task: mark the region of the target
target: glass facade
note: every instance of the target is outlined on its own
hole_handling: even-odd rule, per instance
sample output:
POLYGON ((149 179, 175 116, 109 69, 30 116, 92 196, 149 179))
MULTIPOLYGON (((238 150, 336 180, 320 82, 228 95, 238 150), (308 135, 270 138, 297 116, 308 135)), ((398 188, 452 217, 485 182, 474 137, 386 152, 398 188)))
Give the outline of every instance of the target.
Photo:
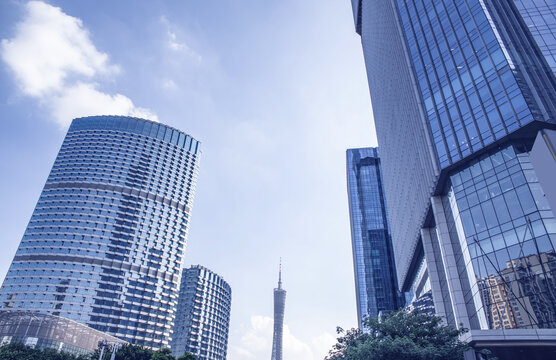
POLYGON ((556 35, 553 30, 556 25, 556 3, 552 0, 514 0, 515 5, 521 16, 526 26, 533 36, 535 41, 551 69, 556 75, 556 35))
POLYGON ((42 314, 33 312, 11 311, 0 311, 0 346, 18 342, 34 348, 45 349, 50 349, 68 353, 74 355, 85 355, 91 353, 97 349, 100 341, 105 341, 111 344, 124 342, 114 337, 93 329, 75 321, 52 315, 42 314))
POLYGON ((556 150, 541 134, 556 125, 556 82, 554 60, 556 52, 556 3, 543 0, 352 0, 356 30, 361 36, 382 162, 383 175, 399 284, 402 291, 409 291, 415 302, 430 292, 436 312, 450 324, 470 328, 469 342, 484 341, 500 332, 480 332, 487 330, 513 331, 506 341, 550 339, 556 326, 555 239, 554 211, 547 200, 556 185, 554 181, 539 182, 537 173, 545 173, 544 169, 534 167, 532 159, 534 146, 543 142, 552 155, 545 158, 543 165, 556 169, 556 150))
POLYGON ((505 48, 499 40, 497 32, 480 1, 419 1, 397 0, 401 20, 415 74, 423 101, 427 120, 441 167, 446 167, 481 149, 533 120, 535 114, 542 120, 539 109, 527 104, 524 92, 520 91, 511 61, 504 53, 505 48))
POLYGON ((95 116, 75 119, 70 126, 0 292, 0 306, 4 309, 38 312, 66 317, 133 343, 154 348, 168 346, 174 318, 190 216, 198 169, 199 143, 187 134, 155 122, 123 116, 95 116))
POLYGON ((398 293, 386 205, 381 170, 379 153, 377 148, 347 149, 347 171, 348 195, 350 214, 357 306, 359 327, 363 329, 362 322, 365 317, 377 317, 380 311, 391 311, 403 306, 403 302, 398 293))
POLYGON ((380 149, 382 174, 384 179, 385 198, 387 202, 393 249, 396 259, 396 271, 400 289, 404 291, 409 288, 411 280, 407 275, 414 266, 415 256, 419 247, 419 233, 423 222, 427 215, 430 199, 440 172, 433 141, 427 127, 423 109, 406 55, 404 39, 399 34, 397 13, 393 1, 362 0, 358 0, 358 13, 354 16, 357 22, 356 29, 360 32, 368 79, 377 136, 380 149))
POLYGON ((178 306, 172 343, 173 354, 178 357, 189 351, 200 360, 226 360, 231 304, 231 289, 229 285, 223 278, 211 271, 198 265, 183 270, 178 306))
POLYGON ((464 293, 467 308, 471 308, 470 314, 471 328, 507 329, 512 328, 556 328, 556 221, 526 152, 520 152, 512 145, 473 161, 466 169, 455 173, 450 177, 451 185, 444 208, 451 208, 451 231, 455 232, 452 237, 461 241, 461 251, 456 258, 456 263, 466 274, 461 281, 469 282, 464 293), (453 198, 452 204, 448 206, 449 198, 453 198))

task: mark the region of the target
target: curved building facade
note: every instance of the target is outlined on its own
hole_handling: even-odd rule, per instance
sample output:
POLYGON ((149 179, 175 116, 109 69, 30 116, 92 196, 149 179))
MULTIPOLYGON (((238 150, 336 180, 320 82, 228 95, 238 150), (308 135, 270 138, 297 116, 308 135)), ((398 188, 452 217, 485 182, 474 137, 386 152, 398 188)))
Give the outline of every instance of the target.
POLYGON ((221 276, 202 266, 198 265, 183 270, 179 301, 172 344, 172 352, 178 357, 187 352, 194 354, 198 360, 225 360, 226 356, 231 307, 231 287, 221 276))
POLYGON ((156 122, 123 116, 96 116, 75 119, 70 126, 0 292, 1 309, 38 312, 66 317, 133 343, 157 349, 168 345, 174 319, 190 215, 198 168, 199 143, 187 134, 156 122))
POLYGON ((18 342, 35 348, 48 349, 64 352, 74 355, 85 355, 90 353, 97 349, 99 342, 104 341, 108 343, 125 343, 119 339, 96 330, 75 321, 57 316, 45 314, 23 311, 0 311, 0 346, 18 342))

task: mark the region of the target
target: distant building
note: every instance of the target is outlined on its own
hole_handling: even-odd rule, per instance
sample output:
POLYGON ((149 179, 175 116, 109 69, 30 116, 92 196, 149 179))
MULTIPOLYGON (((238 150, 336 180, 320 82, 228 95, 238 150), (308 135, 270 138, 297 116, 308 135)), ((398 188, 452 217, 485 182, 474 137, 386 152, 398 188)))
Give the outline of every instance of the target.
POLYGON ((221 276, 202 266, 197 265, 183 270, 176 318, 172 338, 172 352, 177 357, 189 352, 196 356, 198 360, 226 360, 230 318, 232 290, 230 286, 221 276))
POLYGON ((274 289, 274 326, 273 335, 272 360, 282 360, 283 344, 283 326, 285 306, 286 292, 282 287, 281 270, 281 264, 280 266, 278 287, 274 289))
POLYGON ((363 328, 362 322, 365 317, 377 317, 380 312, 386 313, 399 308, 403 306, 404 302, 398 291, 386 203, 378 148, 347 149, 347 180, 352 242, 358 320, 359 328, 363 328))
POLYGON ((169 345, 170 331, 174 321, 181 272, 198 170, 199 143, 188 134, 156 122, 123 116, 94 116, 74 119, 67 133, 0 291, 0 309, 5 310, 36 312, 64 317, 132 343, 157 349, 169 345))
POLYGON ((34 348, 43 349, 49 349, 69 353, 75 355, 85 355, 90 353, 97 349, 100 341, 105 341, 110 344, 119 343, 125 343, 121 340, 72 320, 52 315, 22 311, 0 311, 0 346, 18 342, 34 348))

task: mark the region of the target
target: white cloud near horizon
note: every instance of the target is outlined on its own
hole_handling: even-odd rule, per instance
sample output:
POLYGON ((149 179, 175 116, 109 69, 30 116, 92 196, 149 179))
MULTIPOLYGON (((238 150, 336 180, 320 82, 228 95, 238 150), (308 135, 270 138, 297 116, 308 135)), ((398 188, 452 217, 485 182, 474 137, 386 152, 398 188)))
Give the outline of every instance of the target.
MULTIPOLYGON (((273 332, 273 320, 271 317, 256 315, 251 317, 250 325, 245 331, 241 338, 239 345, 234 345, 230 346, 228 357, 231 360, 245 360, 267 358, 271 357, 273 332)), ((283 335, 283 352, 284 358, 291 360, 319 360, 324 358, 336 340, 334 336, 328 333, 324 333, 311 339, 310 343, 306 343, 294 336, 288 326, 284 324, 283 335)))
POLYGON ((73 118, 90 115, 125 115, 145 117, 157 121, 156 115, 150 110, 136 107, 129 98, 121 94, 110 95, 100 90, 99 81, 117 74, 121 70, 118 66, 110 63, 108 54, 99 51, 91 41, 89 33, 80 19, 67 15, 59 8, 40 1, 30 1, 25 6, 25 14, 22 20, 16 24, 14 38, 1 40, 1 58, 13 72, 18 86, 22 93, 38 100, 50 109, 53 119, 63 127, 68 126, 73 118))

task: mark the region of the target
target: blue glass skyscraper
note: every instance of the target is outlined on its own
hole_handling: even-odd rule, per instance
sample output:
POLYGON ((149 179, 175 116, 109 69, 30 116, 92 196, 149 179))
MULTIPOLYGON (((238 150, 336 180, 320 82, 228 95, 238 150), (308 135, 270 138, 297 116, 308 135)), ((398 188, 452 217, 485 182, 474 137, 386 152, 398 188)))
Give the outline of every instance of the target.
POLYGON ((398 293, 391 239, 378 148, 347 149, 347 181, 355 280, 356 288, 357 310, 359 328, 362 328, 362 322, 365 317, 376 317, 382 311, 393 311, 404 305, 398 293))
POLYGON ((168 346, 173 325, 198 168, 199 143, 188 134, 155 122, 123 116, 95 116, 74 119, 67 133, 0 292, 0 310, 32 311, 60 316, 74 320, 132 343, 157 348, 168 346))
POLYGON ((493 348, 556 342, 556 221, 554 217, 556 158, 556 82, 554 62, 556 51, 556 2, 540 0, 352 0, 356 30, 361 36, 383 169, 398 279, 402 291, 411 291, 417 300, 431 289, 435 310, 450 324, 471 329, 466 338, 478 348, 488 340, 493 348))
POLYGON ((231 301, 232 291, 230 286, 221 276, 202 266, 197 265, 183 270, 182 279, 172 342, 172 352, 177 358, 188 352, 192 353, 198 360, 226 360, 231 307, 231 301))

